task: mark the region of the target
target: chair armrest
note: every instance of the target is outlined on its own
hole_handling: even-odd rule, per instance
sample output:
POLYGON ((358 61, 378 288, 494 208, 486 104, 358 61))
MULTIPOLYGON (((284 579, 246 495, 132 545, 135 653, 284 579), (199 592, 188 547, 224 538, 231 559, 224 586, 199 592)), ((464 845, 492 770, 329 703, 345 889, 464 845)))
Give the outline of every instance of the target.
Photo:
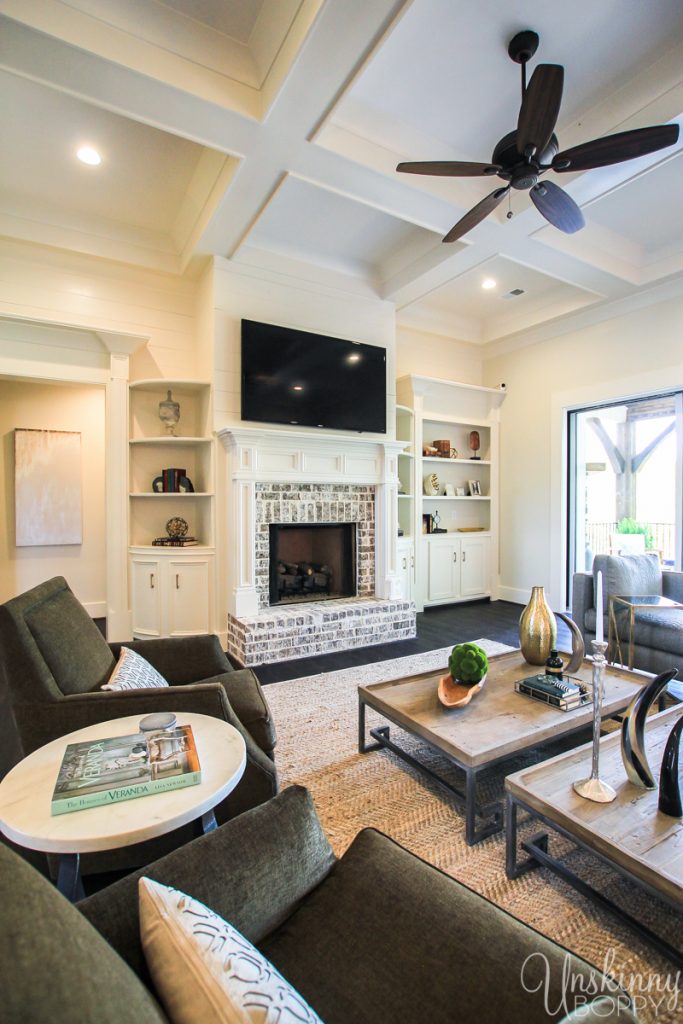
POLYGON ((221 674, 202 682, 207 683, 219 683, 225 691, 229 702, 237 716, 263 751, 271 756, 276 744, 276 730, 265 695, 255 674, 249 669, 240 669, 227 674, 221 674))
POLYGON ((593 575, 589 573, 574 573, 572 580, 572 618, 580 630, 586 641, 586 634, 585 616, 587 611, 594 606, 594 592, 593 575))
POLYGON ((216 810, 217 819, 222 822, 272 798, 278 791, 277 773, 272 759, 260 748, 235 714, 221 685, 215 682, 181 687, 119 691, 98 691, 67 696, 53 703, 15 705, 14 712, 25 755, 48 742, 78 729, 109 720, 134 715, 144 716, 155 712, 195 713, 223 719, 237 729, 245 740, 247 758, 244 775, 237 786, 216 810))
POLYGON ((154 666, 172 686, 183 685, 200 681, 216 675, 233 671, 232 667, 221 647, 217 635, 202 635, 200 636, 163 638, 110 644, 114 656, 118 658, 121 647, 125 646, 137 652, 154 666))
POLYGON ((683 573, 674 571, 664 571, 662 574, 662 592, 664 596, 676 601, 683 602, 683 573))
POLYGON ((294 785, 269 802, 241 815, 213 832, 190 843, 79 903, 79 909, 139 975, 145 971, 139 936, 138 899, 138 879, 144 875, 191 895, 225 918, 256 944, 290 916, 306 895, 325 878, 336 859, 322 829, 309 793, 301 787, 294 785))
POLYGON ((25 756, 51 740, 79 729, 113 719, 134 715, 144 716, 151 713, 167 711, 204 714, 235 723, 235 717, 222 687, 216 683, 201 687, 144 689, 120 691, 101 691, 65 696, 61 700, 50 703, 17 704, 14 708, 15 719, 21 736, 25 756))

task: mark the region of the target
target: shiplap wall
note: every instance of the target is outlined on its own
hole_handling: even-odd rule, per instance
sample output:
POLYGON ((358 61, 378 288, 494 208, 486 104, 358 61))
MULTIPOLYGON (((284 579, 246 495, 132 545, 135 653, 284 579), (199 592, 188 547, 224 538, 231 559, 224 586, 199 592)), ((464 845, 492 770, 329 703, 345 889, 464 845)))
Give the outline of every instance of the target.
MULTIPOLYGON (((131 359, 131 378, 152 377, 196 377, 207 373, 209 367, 199 366, 195 346, 196 302, 197 284, 182 278, 141 270, 122 264, 76 255, 18 242, 3 241, 0 245, 0 315, 47 323, 63 324, 93 332, 104 331, 138 334, 149 338, 148 344, 138 351, 131 359)), ((62 346, 55 342, 51 357, 59 363, 73 366, 77 377, 81 359, 90 365, 94 358, 92 342, 82 338, 77 342, 73 336, 62 346)), ((20 349, 0 332, 0 356, 16 356, 23 361, 20 349)), ((41 361, 46 353, 38 349, 25 354, 25 361, 41 361)), ((19 345, 32 344, 27 337, 19 345)))
POLYGON ((309 285, 305 281, 233 264, 217 258, 214 265, 215 347, 214 357, 215 401, 215 424, 217 429, 240 420, 240 370, 241 318, 250 319, 354 340, 384 347, 387 352, 387 402, 388 436, 394 437, 395 373, 395 312, 393 304, 370 296, 348 293, 318 283, 309 285))

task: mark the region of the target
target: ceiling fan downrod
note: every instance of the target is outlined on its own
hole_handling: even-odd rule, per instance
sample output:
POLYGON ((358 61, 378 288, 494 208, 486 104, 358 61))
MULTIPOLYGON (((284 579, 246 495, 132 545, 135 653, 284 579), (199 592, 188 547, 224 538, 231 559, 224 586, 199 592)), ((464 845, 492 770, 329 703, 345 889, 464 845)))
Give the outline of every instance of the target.
POLYGON ((539 37, 537 33, 532 30, 525 30, 516 34, 509 43, 508 50, 508 54, 510 58, 521 66, 522 94, 522 101, 526 92, 527 83, 526 76, 526 64, 535 54, 539 44, 539 37))

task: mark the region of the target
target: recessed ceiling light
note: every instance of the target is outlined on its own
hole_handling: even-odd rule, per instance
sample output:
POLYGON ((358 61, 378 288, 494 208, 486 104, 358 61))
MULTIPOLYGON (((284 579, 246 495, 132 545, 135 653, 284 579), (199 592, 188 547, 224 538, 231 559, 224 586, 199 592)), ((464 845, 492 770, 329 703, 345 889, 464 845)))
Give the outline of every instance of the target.
POLYGON ((487 290, 491 290, 496 288, 497 284, 496 280, 490 277, 482 279, 481 285, 482 289, 487 290))
POLYGON ((92 147, 88 146, 83 146, 78 149, 77 154, 78 159, 83 163, 92 166, 96 166, 102 163, 101 155, 92 147))

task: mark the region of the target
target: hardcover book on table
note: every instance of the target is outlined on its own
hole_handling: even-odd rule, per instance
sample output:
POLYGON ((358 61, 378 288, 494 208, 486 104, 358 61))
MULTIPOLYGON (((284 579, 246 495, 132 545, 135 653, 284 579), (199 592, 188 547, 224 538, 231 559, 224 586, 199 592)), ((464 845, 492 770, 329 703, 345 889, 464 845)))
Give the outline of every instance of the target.
POLYGON ((51 802, 51 814, 56 815, 196 785, 201 781, 201 770, 191 726, 178 726, 170 730, 129 735, 67 745, 51 802))

